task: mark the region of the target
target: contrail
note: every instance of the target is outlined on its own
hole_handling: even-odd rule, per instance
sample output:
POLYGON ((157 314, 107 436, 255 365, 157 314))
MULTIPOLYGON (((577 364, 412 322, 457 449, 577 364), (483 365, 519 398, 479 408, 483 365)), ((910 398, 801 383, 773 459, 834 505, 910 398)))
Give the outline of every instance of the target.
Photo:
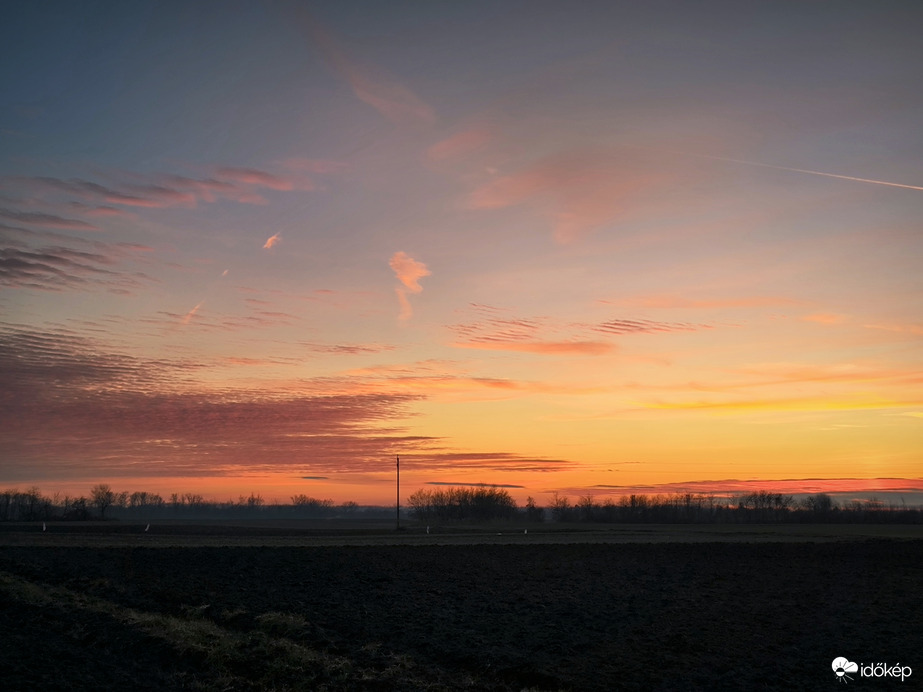
POLYGON ((740 164, 808 174, 853 181, 923 191, 923 186, 917 186, 899 183, 843 175, 811 170, 769 164, 702 154, 693 154, 682 152, 675 152, 690 156, 740 164))

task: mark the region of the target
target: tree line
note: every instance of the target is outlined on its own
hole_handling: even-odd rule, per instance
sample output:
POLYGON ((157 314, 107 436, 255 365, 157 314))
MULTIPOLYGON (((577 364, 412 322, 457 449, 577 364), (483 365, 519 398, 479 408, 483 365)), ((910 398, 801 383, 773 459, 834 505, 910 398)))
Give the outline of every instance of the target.
POLYGON ((519 510, 515 501, 506 490, 493 487, 470 488, 466 487, 451 487, 437 490, 419 489, 408 498, 412 516, 421 520, 434 520, 447 521, 463 519, 480 520, 505 519, 515 518, 519 510))
POLYGON ((841 505, 826 493, 810 494, 797 501, 793 495, 762 490, 729 497, 723 497, 702 493, 683 493, 647 495, 637 494, 622 496, 616 500, 608 498, 601 503, 588 494, 572 504, 568 497, 553 493, 548 512, 552 520, 568 522, 675 523, 923 523, 923 508, 909 507, 903 505, 888 504, 876 499, 865 501, 854 500, 841 505))
MULTIPOLYGON (((566 496, 553 493, 547 506, 539 506, 531 496, 520 507, 506 489, 486 485, 481 487, 454 487, 416 490, 408 499, 410 516, 421 521, 500 520, 619 523, 761 523, 774 522, 861 523, 923 523, 923 509, 885 503, 879 500, 853 501, 841 505, 826 493, 816 493, 796 500, 794 496, 763 490, 725 498, 704 493, 634 494, 599 501, 589 494, 573 502, 566 496)), ((91 489, 88 496, 43 495, 35 485, 23 491, 12 489, 0 491, 0 521, 188 519, 229 518, 327 518, 357 516, 368 518, 391 518, 394 507, 362 507, 351 501, 339 503, 302 494, 292 495, 288 504, 268 503, 257 493, 224 501, 210 501, 195 493, 172 493, 165 498, 157 493, 117 491, 102 482, 91 489)))
POLYGON ((351 501, 338 504, 329 499, 320 499, 301 494, 291 495, 290 504, 267 503, 261 495, 254 493, 225 501, 211 501, 196 493, 172 493, 164 497, 159 494, 143 491, 131 492, 114 490, 107 484, 96 484, 87 495, 74 496, 58 493, 46 497, 34 486, 22 491, 15 489, 0 490, 0 521, 98 520, 117 519, 199 519, 237 517, 242 518, 321 518, 352 515, 362 512, 366 517, 378 513, 390 515, 388 508, 364 508, 351 501))

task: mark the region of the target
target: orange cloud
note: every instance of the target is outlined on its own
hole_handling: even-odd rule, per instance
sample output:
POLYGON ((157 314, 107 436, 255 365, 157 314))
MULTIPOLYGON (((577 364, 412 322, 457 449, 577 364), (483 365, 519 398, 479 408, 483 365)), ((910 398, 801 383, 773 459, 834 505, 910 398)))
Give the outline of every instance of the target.
POLYGON ((461 348, 489 350, 499 350, 554 355, 568 354, 583 355, 600 355, 612 352, 616 349, 615 345, 603 342, 587 341, 559 342, 501 342, 493 341, 479 342, 475 341, 464 343, 456 343, 452 345, 461 348))
POLYGON ((263 246, 263 249, 271 249, 279 242, 281 234, 277 233, 267 239, 263 246))
POLYGON ((228 167, 218 168, 217 173, 219 177, 235 181, 235 182, 259 186, 277 190, 289 191, 293 189, 294 185, 292 181, 260 170, 250 168, 228 167))
POLYGON ((663 308, 733 308, 775 306, 796 303, 800 302, 786 297, 758 296, 739 298, 715 299, 695 299, 669 294, 657 294, 659 295, 639 296, 617 300, 600 300, 600 303, 634 307, 663 308))
POLYGON ((843 315, 831 313, 817 313, 802 317, 802 321, 815 322, 828 325, 838 324, 847 320, 847 316, 843 315))
POLYGON ((637 161, 630 160, 626 154, 616 155, 611 152, 573 152, 550 156, 516 173, 496 179, 475 190, 469 197, 469 205, 475 209, 497 209, 533 202, 551 217, 555 239, 561 243, 571 242, 614 220, 638 203, 638 196, 662 181, 663 173, 656 177, 637 161))
POLYGON ((414 259, 402 251, 398 251, 391 258, 389 264, 403 286, 395 289, 401 306, 400 319, 405 320, 412 316, 412 307, 407 296, 407 291, 416 294, 422 292, 422 287, 419 283, 420 279, 431 274, 426 265, 414 259))
POLYGON ((413 259, 403 251, 399 251, 394 254, 390 260, 389 264, 399 280, 413 293, 419 293, 423 290, 419 283, 420 279, 431 274, 426 265, 413 259))

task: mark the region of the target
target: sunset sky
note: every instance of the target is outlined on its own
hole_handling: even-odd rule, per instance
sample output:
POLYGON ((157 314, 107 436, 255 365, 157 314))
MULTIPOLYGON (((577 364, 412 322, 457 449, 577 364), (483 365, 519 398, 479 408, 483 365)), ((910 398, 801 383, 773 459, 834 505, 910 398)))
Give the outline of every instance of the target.
POLYGON ((292 494, 382 504, 394 502, 394 456, 401 455, 403 497, 430 483, 506 485, 517 500, 640 492, 772 490, 862 492, 919 502, 923 472, 923 2, 761 2, 67 2, 5 2, 0 45, 0 486, 82 494, 99 481, 121 490, 194 491, 219 500, 253 492, 285 502, 292 494))

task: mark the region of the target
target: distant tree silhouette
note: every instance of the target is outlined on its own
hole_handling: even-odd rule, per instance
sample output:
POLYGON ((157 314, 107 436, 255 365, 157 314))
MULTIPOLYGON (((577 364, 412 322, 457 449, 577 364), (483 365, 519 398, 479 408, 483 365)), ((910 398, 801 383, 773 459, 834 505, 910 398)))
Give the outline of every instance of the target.
POLYGON ((333 514, 334 505, 333 500, 327 499, 319 499, 308 496, 304 494, 299 494, 291 497, 292 504, 297 515, 301 516, 314 517, 328 516, 333 514))
POLYGON ((805 497, 802 501, 802 507, 809 512, 817 516, 825 516, 831 513, 835 506, 834 502, 830 496, 824 493, 818 493, 805 497))
MULTIPOLYGON (((889 505, 877 498, 855 500, 841 507, 826 493, 811 494, 795 504, 792 496, 763 490, 741 495, 731 499, 706 494, 680 493, 669 495, 630 495, 620 497, 617 502, 608 497, 601 504, 590 495, 582 497, 575 506, 566 497, 553 492, 549 508, 541 507, 529 496, 522 511, 506 490, 487 485, 471 488, 420 489, 409 497, 411 515, 426 520, 477 520, 510 519, 523 515, 531 521, 542 521, 547 510, 555 521, 630 522, 664 523, 771 522, 900 523, 923 524, 923 508, 889 505)), ((353 515, 359 513, 370 518, 393 516, 393 507, 361 507, 353 501, 335 505, 333 500, 315 498, 302 494, 291 496, 291 505, 269 504, 256 492, 223 502, 206 501, 202 495, 193 493, 171 494, 169 505, 159 494, 143 492, 116 492, 107 484, 100 483, 93 487, 88 498, 56 494, 52 497, 43 496, 38 487, 0 490, 0 521, 27 521, 111 519, 149 519, 167 515, 175 518, 194 519, 231 517, 274 518, 315 518, 353 515)))
POLYGON ((408 500, 412 515, 419 519, 458 520, 487 520, 512 518, 517 510, 516 503, 506 490, 493 487, 463 488, 450 488, 433 490, 421 489, 412 494, 408 500))
POLYGON ((90 490, 90 497, 91 501, 99 511, 100 518, 105 519, 106 510, 116 502, 116 495, 108 484, 98 484, 90 490))
POLYGON ((552 499, 551 508, 552 518, 556 521, 565 521, 571 518, 570 515, 570 504, 567 496, 559 496, 558 492, 554 491, 552 494, 552 499))

